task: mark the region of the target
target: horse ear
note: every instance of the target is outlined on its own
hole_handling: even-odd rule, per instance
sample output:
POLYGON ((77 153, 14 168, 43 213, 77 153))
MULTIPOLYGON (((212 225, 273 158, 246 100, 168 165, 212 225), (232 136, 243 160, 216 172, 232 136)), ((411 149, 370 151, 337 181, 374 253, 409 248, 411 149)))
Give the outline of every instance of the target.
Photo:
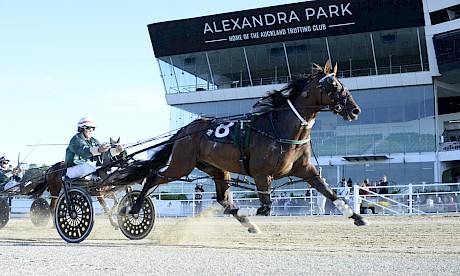
POLYGON ((118 145, 120 142, 120 138, 119 136, 116 142, 118 145))
POLYGON ((115 141, 110 137, 110 144, 113 145, 115 141))
POLYGON ((324 67, 324 72, 327 76, 331 71, 331 63, 329 59, 326 61, 326 63, 324 67))
POLYGON ((333 72, 336 76, 337 73, 337 66, 338 66, 336 61, 333 71, 333 72))

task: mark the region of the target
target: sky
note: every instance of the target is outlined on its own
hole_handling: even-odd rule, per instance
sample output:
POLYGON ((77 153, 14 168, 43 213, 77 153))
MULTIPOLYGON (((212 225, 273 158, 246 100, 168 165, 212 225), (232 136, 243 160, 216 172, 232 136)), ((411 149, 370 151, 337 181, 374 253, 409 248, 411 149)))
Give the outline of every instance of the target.
MULTIPOLYGON (((1 111, 0 156, 6 156, 14 167, 20 162, 41 165, 46 164, 51 165, 64 159, 66 146, 77 130, 77 124, 80 118, 90 115, 99 125, 92 135, 101 142, 108 142, 110 138, 120 138, 122 144, 130 144, 156 137, 169 131, 170 109, 165 100, 163 85, 146 26, 153 23, 298 2, 268 0, 198 1, 171 0, 165 1, 143 0, 135 1, 107 0, 93 1, 83 0, 77 1, 53 0, 41 1, 5 0, 0 2, 0 105, 1 111)), ((132 147, 127 151, 131 153, 141 148, 132 147)))

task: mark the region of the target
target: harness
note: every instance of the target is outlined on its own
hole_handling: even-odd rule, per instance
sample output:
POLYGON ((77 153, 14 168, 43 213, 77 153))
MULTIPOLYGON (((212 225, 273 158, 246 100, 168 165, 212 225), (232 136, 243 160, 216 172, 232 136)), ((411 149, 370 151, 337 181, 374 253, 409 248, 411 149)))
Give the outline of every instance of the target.
MULTIPOLYGON (((346 106, 350 95, 348 94, 345 95, 342 100, 337 96, 341 94, 342 94, 344 89, 342 85, 341 84, 339 89, 335 87, 336 83, 333 79, 331 78, 335 76, 335 73, 330 73, 319 80, 319 81, 321 88, 321 93, 326 92, 328 96, 335 105, 334 106, 334 111, 338 113, 342 112, 344 110, 348 113, 346 106), (334 92, 334 88, 335 88, 335 92, 337 93, 332 93, 334 92)), ((320 104, 321 106, 321 101, 322 95, 320 98, 320 104)))
POLYGON ((233 142, 234 145, 239 148, 240 156, 239 160, 247 174, 251 176, 250 171, 249 162, 249 158, 245 150, 249 145, 250 141, 251 130, 253 129, 253 125, 258 115, 252 115, 250 119, 242 120, 237 120, 237 126, 234 133, 233 142))

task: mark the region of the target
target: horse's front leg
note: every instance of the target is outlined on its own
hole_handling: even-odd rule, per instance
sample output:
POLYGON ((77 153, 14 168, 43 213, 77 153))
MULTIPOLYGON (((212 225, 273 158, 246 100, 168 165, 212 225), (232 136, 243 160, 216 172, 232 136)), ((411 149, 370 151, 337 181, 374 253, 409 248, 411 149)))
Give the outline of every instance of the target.
MULTIPOLYGON (((256 215, 261 215, 265 216, 269 215, 272 207, 271 196, 271 192, 270 192, 272 177, 269 175, 264 175, 257 175, 253 176, 256 186, 259 199, 261 203, 261 207, 258 208, 255 214, 256 215)), ((245 210, 241 208, 240 213, 241 213, 245 210)))
POLYGON ((301 174, 295 174, 293 175, 307 180, 310 185, 327 198, 332 201, 336 208, 340 210, 345 217, 354 219, 354 224, 358 226, 364 226, 370 223, 360 215, 356 213, 341 199, 337 195, 323 179, 319 175, 313 165, 310 163, 307 167, 307 171, 301 174))

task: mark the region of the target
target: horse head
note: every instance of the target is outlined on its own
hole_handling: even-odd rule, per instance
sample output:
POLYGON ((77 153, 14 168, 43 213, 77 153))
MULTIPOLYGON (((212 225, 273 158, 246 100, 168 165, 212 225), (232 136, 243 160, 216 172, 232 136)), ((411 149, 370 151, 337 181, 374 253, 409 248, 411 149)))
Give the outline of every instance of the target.
POLYGON ((342 116, 345 121, 357 120, 361 110, 351 95, 349 90, 340 82, 336 75, 337 71, 337 64, 332 68, 329 59, 324 67, 314 64, 318 83, 317 88, 320 89, 318 100, 319 105, 329 105, 333 106, 333 112, 342 116))
POLYGON ((119 136, 117 140, 115 140, 110 137, 110 144, 112 147, 117 146, 120 142, 120 138, 119 136))

